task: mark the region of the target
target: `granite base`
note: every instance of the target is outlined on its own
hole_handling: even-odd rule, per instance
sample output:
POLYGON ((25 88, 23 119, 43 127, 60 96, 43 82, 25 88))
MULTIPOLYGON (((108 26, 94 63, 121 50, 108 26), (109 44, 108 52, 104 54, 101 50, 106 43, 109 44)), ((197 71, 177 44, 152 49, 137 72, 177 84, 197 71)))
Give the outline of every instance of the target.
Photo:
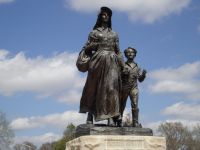
POLYGON ((66 149, 64 150, 166 150, 166 141, 164 137, 147 136, 143 136, 121 135, 92 135, 88 136, 83 136, 75 139, 66 143, 66 149))

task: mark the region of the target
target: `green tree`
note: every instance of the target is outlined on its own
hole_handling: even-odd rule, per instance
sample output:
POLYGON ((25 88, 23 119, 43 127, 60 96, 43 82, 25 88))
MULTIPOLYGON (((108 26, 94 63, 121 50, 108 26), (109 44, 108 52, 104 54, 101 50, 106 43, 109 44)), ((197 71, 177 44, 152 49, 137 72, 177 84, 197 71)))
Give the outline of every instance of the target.
POLYGON ((64 137, 62 138, 53 144, 53 149, 56 150, 65 150, 66 146, 67 139, 64 137))
POLYGON ((9 147, 10 145, 13 141, 14 133, 10 126, 9 127, 9 122, 7 121, 6 116, 3 112, 0 111, 0 149, 5 150, 10 149, 9 147))
POLYGON ((67 142, 74 139, 75 137, 75 128, 76 128, 72 123, 70 124, 66 127, 66 128, 63 133, 63 137, 59 140, 53 144, 53 149, 56 150, 65 150, 66 146, 66 142, 67 142))
POLYGON ((71 122, 66 128, 63 133, 63 136, 67 138, 68 140, 69 141, 75 138, 75 130, 76 128, 71 122))

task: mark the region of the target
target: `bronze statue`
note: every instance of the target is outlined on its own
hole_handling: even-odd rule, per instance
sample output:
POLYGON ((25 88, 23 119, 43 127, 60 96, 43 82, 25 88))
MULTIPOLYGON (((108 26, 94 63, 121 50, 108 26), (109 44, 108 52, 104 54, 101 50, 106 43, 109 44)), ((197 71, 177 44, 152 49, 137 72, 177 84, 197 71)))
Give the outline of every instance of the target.
POLYGON ((131 101, 132 115, 133 128, 134 127, 141 127, 141 125, 138 121, 138 115, 139 111, 138 106, 138 97, 139 93, 137 81, 141 82, 145 79, 146 75, 146 70, 143 70, 139 68, 136 62, 134 62, 134 58, 136 57, 136 53, 137 53, 136 49, 129 47, 124 51, 124 53, 127 59, 125 66, 122 73, 122 90, 121 109, 121 117, 123 114, 123 112, 125 108, 127 99, 129 95, 131 101))
POLYGON ((112 31, 111 19, 112 15, 112 10, 107 7, 101 7, 101 9, 97 19, 97 21, 93 29, 89 35, 88 40, 83 48, 79 54, 77 62, 77 66, 80 71, 84 72, 88 71, 87 79, 83 90, 81 99, 80 104, 80 113, 88 113, 87 124, 93 124, 93 115, 95 120, 95 121, 108 120, 108 126, 115 126, 115 122, 114 119, 120 117, 120 101, 122 85, 121 78, 121 71, 124 65, 121 53, 119 47, 119 41, 118 36, 116 32, 112 31))

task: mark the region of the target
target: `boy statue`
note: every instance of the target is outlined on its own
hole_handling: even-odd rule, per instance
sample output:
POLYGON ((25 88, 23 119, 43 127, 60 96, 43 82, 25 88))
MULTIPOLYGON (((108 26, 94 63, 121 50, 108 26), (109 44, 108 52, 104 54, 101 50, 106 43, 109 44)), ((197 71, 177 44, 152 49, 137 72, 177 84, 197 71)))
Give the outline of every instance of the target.
POLYGON ((140 123, 138 121, 138 115, 139 111, 138 106, 138 99, 139 93, 137 81, 141 82, 145 79, 146 75, 146 70, 143 70, 138 67, 137 63, 134 62, 134 58, 136 57, 136 53, 137 53, 136 49, 135 49, 131 47, 127 47, 129 48, 125 49, 124 53, 127 59, 124 70, 122 73, 122 89, 121 108, 121 116, 123 116, 123 112, 125 108, 127 99, 129 95, 131 101, 132 115, 132 123, 133 127, 142 127, 140 123))

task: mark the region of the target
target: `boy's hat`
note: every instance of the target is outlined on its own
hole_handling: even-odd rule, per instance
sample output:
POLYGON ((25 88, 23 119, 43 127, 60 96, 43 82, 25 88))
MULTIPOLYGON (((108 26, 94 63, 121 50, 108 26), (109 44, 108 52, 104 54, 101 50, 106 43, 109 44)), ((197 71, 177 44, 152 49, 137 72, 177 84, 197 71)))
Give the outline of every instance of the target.
POLYGON ((129 47, 128 48, 124 50, 124 54, 128 53, 127 52, 131 50, 136 54, 137 54, 137 50, 135 48, 129 47))

